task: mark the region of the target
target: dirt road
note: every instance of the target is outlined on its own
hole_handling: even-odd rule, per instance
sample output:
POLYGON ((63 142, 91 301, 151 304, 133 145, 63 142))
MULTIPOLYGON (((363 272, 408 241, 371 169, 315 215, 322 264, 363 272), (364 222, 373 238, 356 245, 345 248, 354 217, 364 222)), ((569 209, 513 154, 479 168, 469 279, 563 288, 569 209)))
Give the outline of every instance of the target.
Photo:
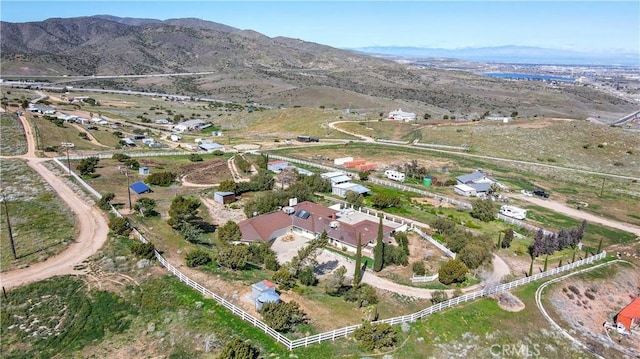
POLYGON ((601 224, 613 228, 619 229, 640 236, 640 227, 634 226, 634 225, 596 216, 587 212, 581 211, 558 202, 546 199, 534 197, 525 196, 521 194, 516 195, 512 195, 512 197, 526 201, 542 207, 544 207, 568 216, 574 218, 587 220, 589 222, 601 224))
POLYGON ((73 268, 98 251, 107 239, 108 229, 106 220, 101 211, 85 202, 57 176, 46 168, 42 163, 49 160, 35 157, 35 143, 31 129, 25 118, 21 118, 27 136, 28 154, 16 157, 27 159, 28 165, 32 168, 57 192, 59 196, 75 214, 76 228, 78 229, 76 240, 61 253, 44 261, 25 268, 0 274, 0 284, 7 289, 59 275, 82 273, 73 268))
MULTIPOLYGON (((406 296, 424 299, 430 299, 432 293, 437 290, 413 287, 396 283, 390 280, 378 276, 370 270, 366 270, 361 281, 376 288, 385 290, 406 296)), ((494 253, 493 258, 493 270, 489 275, 485 282, 464 288, 462 291, 465 293, 473 292, 485 286, 500 284, 500 280, 505 276, 511 273, 507 263, 494 253)), ((354 261, 348 258, 336 254, 325 249, 318 259, 319 264, 328 261, 337 261, 332 267, 336 268, 342 264, 347 269, 347 277, 353 276, 353 271, 354 261)), ((450 297, 454 292, 454 290, 446 290, 450 297)))
POLYGON ((86 134, 90 142, 95 145, 105 148, 110 148, 110 147, 103 144, 96 140, 96 139, 91 132, 84 128, 76 124, 71 123, 70 125, 75 128, 79 131, 86 134))
POLYGON ((376 142, 374 141, 376 140, 371 137, 359 134, 342 129, 336 127, 336 124, 353 122, 355 121, 336 121, 328 124, 330 128, 346 134, 348 134, 359 138, 364 141, 369 142, 376 142))

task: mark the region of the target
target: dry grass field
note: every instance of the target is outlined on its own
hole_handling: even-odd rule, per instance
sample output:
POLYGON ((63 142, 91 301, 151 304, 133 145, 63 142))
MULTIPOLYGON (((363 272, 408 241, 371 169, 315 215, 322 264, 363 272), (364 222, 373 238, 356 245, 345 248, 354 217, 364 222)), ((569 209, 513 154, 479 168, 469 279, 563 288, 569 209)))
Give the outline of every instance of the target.
POLYGON ((18 259, 14 260, 9 243, 8 228, 5 221, 5 209, 4 205, 0 207, 0 214, 2 221, 0 228, 0 270, 4 271, 13 269, 27 265, 31 263, 40 262, 61 251, 73 240, 75 235, 73 214, 61 201, 50 186, 33 171, 23 160, 15 159, 1 159, 0 164, 0 182, 7 205, 16 252, 18 259))
POLYGON ((0 155, 8 156, 25 154, 27 151, 24 129, 14 113, 0 113, 0 134, 1 138, 0 149, 0 155))
POLYGON ((423 120, 416 124, 400 123, 390 121, 340 124, 338 126, 352 132, 383 139, 407 141, 418 139, 421 143, 456 146, 470 146, 472 153, 484 155, 557 165, 580 169, 640 177, 640 161, 637 156, 640 152, 640 140, 636 134, 619 128, 597 125, 587 121, 546 118, 516 120, 505 124, 494 121, 490 121, 431 124, 423 120))

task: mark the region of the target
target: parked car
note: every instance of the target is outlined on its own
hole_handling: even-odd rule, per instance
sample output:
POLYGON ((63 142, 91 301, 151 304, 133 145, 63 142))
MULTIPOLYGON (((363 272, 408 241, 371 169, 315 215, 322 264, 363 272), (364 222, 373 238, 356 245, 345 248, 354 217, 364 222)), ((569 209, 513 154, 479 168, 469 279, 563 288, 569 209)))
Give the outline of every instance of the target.
POLYGON ((549 198, 549 193, 547 193, 543 190, 539 189, 535 190, 533 192, 534 195, 545 198, 549 198))

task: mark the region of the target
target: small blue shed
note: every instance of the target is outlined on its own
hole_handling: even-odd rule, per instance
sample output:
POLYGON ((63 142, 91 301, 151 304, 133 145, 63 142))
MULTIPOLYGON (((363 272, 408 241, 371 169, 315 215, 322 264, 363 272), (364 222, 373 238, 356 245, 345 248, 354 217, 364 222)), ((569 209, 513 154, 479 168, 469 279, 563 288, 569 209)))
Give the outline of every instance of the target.
POLYGON ((138 182, 131 184, 130 187, 136 194, 141 194, 147 192, 152 192, 151 188, 146 184, 144 182, 138 181, 138 182))

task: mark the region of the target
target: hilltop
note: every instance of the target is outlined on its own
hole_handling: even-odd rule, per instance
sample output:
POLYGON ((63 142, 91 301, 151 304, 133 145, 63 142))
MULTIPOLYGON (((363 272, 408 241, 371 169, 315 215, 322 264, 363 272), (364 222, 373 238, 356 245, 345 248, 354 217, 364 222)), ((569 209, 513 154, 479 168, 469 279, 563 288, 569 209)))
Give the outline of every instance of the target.
POLYGON ((211 71, 216 74, 174 78, 123 79, 84 81, 73 86, 116 88, 205 96, 244 103, 256 102, 278 106, 321 106, 359 108, 373 113, 400 105, 421 115, 428 111, 437 116, 453 113, 460 115, 490 111, 509 113, 517 110, 521 116, 545 116, 579 118, 594 116, 614 119, 635 109, 633 103, 577 84, 551 85, 540 82, 515 82, 483 77, 465 72, 423 68, 287 37, 268 37, 252 30, 243 30, 199 19, 173 19, 169 20, 137 19, 100 15, 91 17, 53 18, 41 22, 19 23, 0 22, 2 76, 85 75, 136 75, 211 71))

